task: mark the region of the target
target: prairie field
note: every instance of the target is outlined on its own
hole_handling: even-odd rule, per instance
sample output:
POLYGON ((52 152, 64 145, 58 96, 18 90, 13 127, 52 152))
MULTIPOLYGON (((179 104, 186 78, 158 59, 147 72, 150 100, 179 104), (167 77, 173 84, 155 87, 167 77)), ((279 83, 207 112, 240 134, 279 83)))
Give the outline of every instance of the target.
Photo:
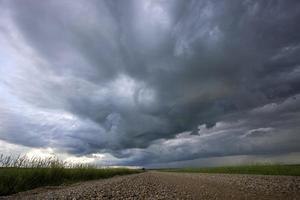
POLYGON ((108 178, 113 176, 131 174, 141 172, 141 170, 125 168, 98 168, 92 165, 72 164, 66 163, 54 158, 50 158, 44 159, 36 158, 18 157, 14 158, 10 156, 6 156, 0 155, 0 196, 5 195, 13 194, 22 191, 28 190, 39 187, 44 186, 53 186, 83 181, 108 178))
POLYGON ((271 164, 254 164, 256 165, 252 165, 230 166, 211 167, 197 168, 184 168, 164 169, 160 169, 160 171, 169 172, 178 172, 197 173, 214 173, 235 174, 241 174, 272 175, 277 175, 296 176, 300 176, 300 165, 291 165, 271 164))
POLYGON ((281 198, 293 199, 300 195, 300 165, 278 165, 272 164, 240 166, 228 166, 218 167, 163 169, 147 170, 123 168, 100 168, 94 165, 80 164, 73 164, 62 161, 56 158, 30 158, 23 156, 13 157, 0 155, 0 197, 6 199, 91 199, 95 198, 106 199, 134 199, 138 198, 143 199, 243 199, 255 199, 259 198, 268 199, 283 199, 281 198))

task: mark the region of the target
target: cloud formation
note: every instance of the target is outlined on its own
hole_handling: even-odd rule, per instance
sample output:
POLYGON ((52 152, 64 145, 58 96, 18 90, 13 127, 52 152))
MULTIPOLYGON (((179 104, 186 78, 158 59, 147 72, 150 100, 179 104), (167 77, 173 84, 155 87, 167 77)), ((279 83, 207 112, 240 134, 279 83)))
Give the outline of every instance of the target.
POLYGON ((107 154, 117 160, 114 164, 144 165, 152 162, 161 163, 216 156, 274 154, 299 152, 299 134, 300 54, 300 4, 297 0, 242 1, 189 0, 185 1, 145 0, 117 1, 47 1, 27 0, 23 2, 5 0, 0 2, 1 11, 0 18, 0 119, 0 140, 35 148, 52 148, 59 152, 63 152, 78 156, 90 156, 94 154, 107 154))

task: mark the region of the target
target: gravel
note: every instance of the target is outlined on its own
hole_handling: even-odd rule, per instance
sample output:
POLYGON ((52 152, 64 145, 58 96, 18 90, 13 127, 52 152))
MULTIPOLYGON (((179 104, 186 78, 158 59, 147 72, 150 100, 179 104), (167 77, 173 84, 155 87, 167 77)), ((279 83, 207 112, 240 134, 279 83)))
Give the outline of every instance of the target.
POLYGON ((50 187, 46 187, 20 193, 10 196, 0 198, 1 199, 59 199, 68 199, 72 200, 83 199, 133 199, 185 199, 253 199, 257 200, 262 199, 270 199, 274 200, 279 199, 289 199, 300 200, 300 177, 278 176, 246 175, 207 174, 176 173, 160 172, 151 172, 153 171, 139 174, 121 176, 103 180, 91 181, 79 183, 70 186, 50 187))

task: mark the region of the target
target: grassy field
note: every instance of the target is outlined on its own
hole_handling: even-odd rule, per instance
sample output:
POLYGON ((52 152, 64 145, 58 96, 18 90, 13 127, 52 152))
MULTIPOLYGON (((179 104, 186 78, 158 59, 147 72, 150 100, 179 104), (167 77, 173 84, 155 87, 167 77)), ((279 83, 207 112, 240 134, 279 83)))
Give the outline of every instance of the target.
POLYGON ((43 186, 56 185, 66 184, 73 183, 79 181, 91 180, 98 179, 107 178, 118 175, 123 175, 142 172, 139 170, 125 168, 96 168, 95 166, 81 165, 71 165, 52 158, 46 159, 36 159, 38 158, 29 159, 25 157, 20 157, 16 158, 1 156, 0 154, 0 195, 7 195, 43 186))
POLYGON ((300 176, 300 165, 249 165, 247 166, 226 166, 218 167, 196 168, 188 168, 166 169, 162 169, 159 171, 172 172, 180 172, 199 173, 216 173, 237 174, 248 174, 269 175, 283 175, 296 176, 300 176))

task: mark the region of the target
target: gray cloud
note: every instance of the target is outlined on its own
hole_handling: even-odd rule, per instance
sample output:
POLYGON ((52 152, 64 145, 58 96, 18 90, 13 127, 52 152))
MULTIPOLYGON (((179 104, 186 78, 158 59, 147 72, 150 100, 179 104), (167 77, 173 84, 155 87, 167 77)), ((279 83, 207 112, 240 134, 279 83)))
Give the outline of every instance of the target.
POLYGON ((273 0, 267 1, 176 1, 170 2, 161 0, 153 1, 54 1, 41 2, 34 0, 26 0, 26 4, 15 1, 3 1, 0 5, 5 12, 1 13, 0 30, 0 41, 5 50, 0 50, 1 63, 0 88, 2 105, 0 105, 0 139, 10 142, 32 147, 44 146, 77 155, 89 155, 93 153, 109 153, 128 164, 144 164, 148 162, 168 162, 193 159, 202 157, 247 154, 267 154, 286 153, 299 150, 295 142, 300 140, 297 132, 299 109, 298 102, 300 90, 300 37, 299 33, 300 5, 296 0, 280 1, 273 0))

